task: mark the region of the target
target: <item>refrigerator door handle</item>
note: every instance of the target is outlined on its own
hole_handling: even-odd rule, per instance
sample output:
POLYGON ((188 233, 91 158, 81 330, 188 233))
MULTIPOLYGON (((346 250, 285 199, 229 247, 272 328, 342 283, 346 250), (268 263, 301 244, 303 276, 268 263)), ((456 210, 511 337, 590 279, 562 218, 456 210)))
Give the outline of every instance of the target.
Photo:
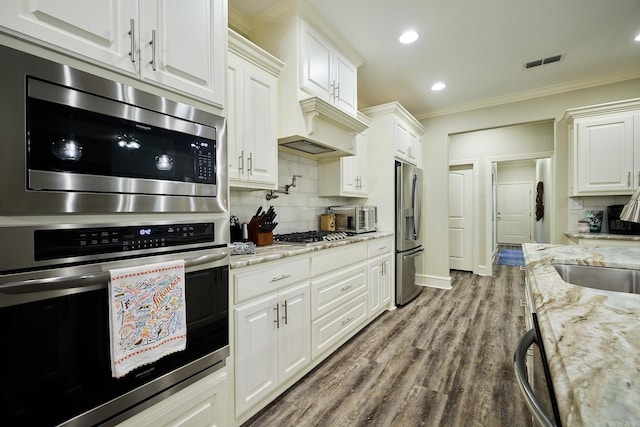
POLYGON ((417 250, 416 251, 406 255, 403 255, 403 260, 416 257, 420 255, 424 250, 425 249, 421 248, 417 250))
POLYGON ((420 241, 421 212, 421 202, 422 204, 421 195, 421 183, 419 179, 420 175, 421 174, 415 173, 413 174, 412 197, 412 207, 414 214, 414 219, 415 239, 420 241))

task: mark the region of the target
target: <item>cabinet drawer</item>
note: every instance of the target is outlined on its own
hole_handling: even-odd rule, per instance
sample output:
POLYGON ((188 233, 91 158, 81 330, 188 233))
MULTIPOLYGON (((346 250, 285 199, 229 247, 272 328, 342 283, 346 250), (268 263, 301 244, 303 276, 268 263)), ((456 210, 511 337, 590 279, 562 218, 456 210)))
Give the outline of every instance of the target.
POLYGON ((327 313, 353 298, 357 295, 366 291, 366 264, 363 262, 351 268, 345 269, 334 275, 328 276, 321 280, 312 282, 312 319, 317 318, 327 313))
POLYGON ((287 260, 286 262, 270 263, 261 264, 260 267, 254 267, 249 271, 243 272, 242 269, 237 273, 233 274, 235 293, 235 303, 239 303, 250 299, 309 279, 309 259, 305 257, 298 260, 287 260))
POLYGON ((331 249, 312 256, 311 265, 312 276, 318 276, 326 273, 333 272, 344 267, 354 264, 367 258, 367 247, 365 243, 355 243, 343 247, 331 249))
POLYGON ((393 242, 391 237, 385 237, 387 238, 376 239, 372 241, 368 242, 368 257, 371 258, 381 255, 387 254, 393 250, 393 242))
POLYGON ((312 323, 312 359, 317 357, 354 331, 367 317, 367 311, 366 294, 362 294, 343 306, 317 320, 312 323))

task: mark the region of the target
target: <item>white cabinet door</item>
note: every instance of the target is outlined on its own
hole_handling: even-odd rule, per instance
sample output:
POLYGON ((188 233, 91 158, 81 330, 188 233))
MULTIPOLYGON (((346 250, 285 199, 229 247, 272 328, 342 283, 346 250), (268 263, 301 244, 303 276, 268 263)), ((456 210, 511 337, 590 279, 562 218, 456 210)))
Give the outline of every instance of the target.
POLYGON ((357 115, 357 68, 345 57, 336 50, 329 40, 305 22, 302 22, 301 47, 301 76, 300 83, 302 89, 330 103, 353 116, 357 115))
POLYGON ((368 150, 365 133, 356 135, 356 154, 353 156, 347 156, 336 159, 326 160, 319 162, 318 173, 319 177, 318 188, 318 195, 323 196, 368 197, 368 167, 367 150, 368 150))
POLYGON ((369 296, 369 316, 372 317, 377 315, 384 310, 391 300, 391 285, 392 281, 391 262, 391 254, 369 262, 369 284, 368 288, 369 296))
POLYGON ((243 109, 244 103, 242 97, 242 60, 233 54, 229 54, 227 68, 227 90, 225 106, 225 110, 227 119, 228 165, 228 177, 231 183, 235 180, 244 180, 244 140, 243 109))
POLYGON ((142 64, 141 78, 189 93, 222 106, 224 88, 223 67, 226 50, 224 34, 227 32, 224 11, 224 2, 217 0, 142 0, 140 48, 142 64))
POLYGON ((235 351, 236 403, 236 415, 239 415, 270 393, 278 385, 278 339, 276 317, 278 306, 278 298, 274 295, 243 306, 235 309, 235 337, 236 347, 235 351))
POLYGON ((229 380, 226 368, 223 368, 172 395, 121 423, 117 427, 149 427, 160 426, 183 427, 205 426, 212 427, 225 427, 231 425, 233 418, 229 380))
MULTIPOLYGON (((232 188, 273 189, 277 188, 278 168, 277 139, 278 77, 239 55, 233 51, 228 52, 226 116, 227 116, 228 166, 229 183, 232 188)), ((249 52, 246 46, 244 53, 249 52)))
POLYGON ((280 318, 278 334, 279 334, 279 382, 281 383, 285 381, 308 365, 311 361, 310 322, 310 308, 309 285, 305 284, 282 293, 278 297, 280 308, 279 312, 280 318))
POLYGON ((353 115, 357 114, 357 68, 342 55, 335 50, 334 61, 335 65, 334 102, 335 106, 353 115))
POLYGON ((368 289, 369 295, 369 315, 371 316, 378 312, 381 307, 381 297, 380 293, 382 276, 382 263, 378 261, 369 261, 369 285, 368 289))
POLYGON ((301 67, 302 75, 301 84, 303 88, 316 95, 328 102, 333 102, 330 98, 331 88, 333 81, 332 62, 333 48, 330 42, 324 37, 307 24, 303 22, 301 67))
POLYGON ((245 64, 243 76, 244 88, 244 146, 247 157, 246 168, 246 177, 249 181, 262 183, 277 184, 277 131, 276 127, 277 95, 277 79, 273 76, 261 71, 249 64, 245 64))
POLYGON ((609 117, 579 121, 576 123, 577 129, 576 164, 578 193, 630 191, 634 188, 635 176, 634 167, 633 126, 633 115, 609 117))
POLYGON ((409 127, 402 121, 395 119, 394 122, 394 133, 395 153, 397 157, 404 160, 408 160, 409 156, 408 154, 409 150, 409 127))
POLYGON ((0 4, 0 25, 29 37, 41 43, 63 49, 68 52, 95 60, 131 74, 137 74, 137 33, 138 2, 134 0, 3 0, 0 4), (135 56, 129 56, 133 51, 135 56))

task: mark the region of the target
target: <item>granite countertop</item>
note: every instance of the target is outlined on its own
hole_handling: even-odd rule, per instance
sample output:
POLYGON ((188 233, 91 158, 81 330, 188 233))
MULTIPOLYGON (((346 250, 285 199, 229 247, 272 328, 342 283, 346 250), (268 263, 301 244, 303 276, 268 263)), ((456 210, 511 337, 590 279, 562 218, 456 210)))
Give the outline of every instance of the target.
POLYGON ((599 290, 573 285, 563 281, 551 262, 636 269, 640 269, 640 247, 597 247, 524 244, 523 249, 528 277, 557 400, 562 423, 566 426, 599 425, 640 425, 640 295, 599 290))
POLYGON ((640 235, 626 235, 622 234, 602 233, 588 233, 568 232, 564 232, 565 236, 576 239, 606 240, 635 241, 640 242, 640 235))
POLYGON ((392 232, 375 232, 373 233, 366 233, 346 238, 342 240, 329 242, 316 243, 308 245, 275 244, 266 246, 261 246, 256 248, 256 253, 251 255, 234 255, 230 257, 230 269, 240 268, 294 256, 347 245, 386 237, 393 236, 392 232))

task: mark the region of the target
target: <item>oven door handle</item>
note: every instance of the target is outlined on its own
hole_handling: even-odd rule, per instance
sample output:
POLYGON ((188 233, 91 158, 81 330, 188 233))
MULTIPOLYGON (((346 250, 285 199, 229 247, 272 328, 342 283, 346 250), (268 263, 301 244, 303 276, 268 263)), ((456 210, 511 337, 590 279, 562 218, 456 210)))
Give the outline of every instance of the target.
MULTIPOLYGON (((94 286, 98 289, 107 287, 107 284, 110 280, 110 271, 105 271, 86 275, 57 277, 38 279, 34 279, 16 282, 12 282, 0 285, 0 293, 16 295, 33 293, 47 291, 51 291, 80 288, 86 288, 94 286)), ((185 260, 185 269, 198 266, 209 263, 222 260, 228 256, 228 251, 205 255, 185 260)))

